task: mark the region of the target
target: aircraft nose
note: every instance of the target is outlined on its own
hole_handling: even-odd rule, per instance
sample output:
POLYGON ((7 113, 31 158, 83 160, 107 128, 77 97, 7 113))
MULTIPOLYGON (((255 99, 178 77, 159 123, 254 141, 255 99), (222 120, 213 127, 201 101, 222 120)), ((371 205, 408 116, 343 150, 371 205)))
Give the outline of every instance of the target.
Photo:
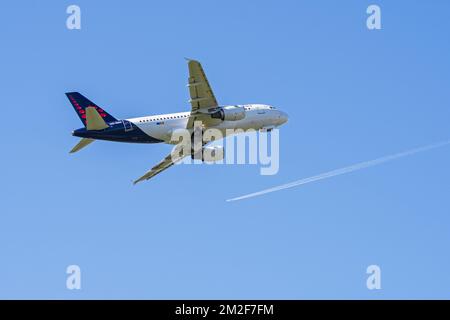
POLYGON ((287 113, 283 112, 284 111, 279 111, 278 122, 280 123, 277 125, 281 125, 287 122, 288 121, 288 117, 287 113))

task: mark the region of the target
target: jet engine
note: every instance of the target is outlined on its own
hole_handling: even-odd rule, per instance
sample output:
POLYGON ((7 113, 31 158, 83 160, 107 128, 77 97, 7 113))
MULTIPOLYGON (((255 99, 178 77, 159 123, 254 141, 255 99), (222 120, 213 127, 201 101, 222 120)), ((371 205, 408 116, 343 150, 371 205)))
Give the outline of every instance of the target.
POLYGON ((216 119, 220 119, 223 121, 236 121, 241 120, 245 118, 245 109, 244 107, 236 106, 228 106, 224 107, 220 107, 219 110, 211 114, 211 117, 216 119))

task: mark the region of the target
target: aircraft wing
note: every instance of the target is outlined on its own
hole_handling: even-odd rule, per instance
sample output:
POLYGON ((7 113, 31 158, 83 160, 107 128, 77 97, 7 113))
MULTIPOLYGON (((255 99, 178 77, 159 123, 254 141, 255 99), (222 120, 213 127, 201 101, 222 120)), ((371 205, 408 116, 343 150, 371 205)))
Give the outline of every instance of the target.
POLYGON ((133 182, 133 184, 146 180, 148 180, 154 176, 167 169, 176 163, 180 161, 185 157, 190 155, 190 153, 185 155, 182 155, 180 151, 181 151, 181 146, 177 145, 173 151, 160 162, 156 165, 153 167, 142 176, 133 182))
POLYGON ((206 126, 215 125, 221 122, 216 119, 212 119, 208 114, 208 109, 218 107, 217 101, 201 64, 195 60, 188 60, 188 66, 189 72, 188 85, 190 97, 191 111, 191 116, 188 121, 187 128, 192 128, 196 120, 202 121, 206 126))
MULTIPOLYGON (((193 150, 191 149, 186 150, 185 146, 183 144, 179 144, 174 147, 171 153, 167 156, 160 162, 148 171, 142 176, 133 182, 133 184, 146 180, 148 180, 158 174, 167 169, 176 163, 188 156, 191 156, 193 150)), ((202 142, 202 148, 210 142, 202 142)), ((194 144, 194 150, 196 150, 196 146, 194 144)), ((198 155, 197 153, 194 155, 198 155)))
POLYGON ((188 81, 188 85, 190 96, 189 102, 191 103, 192 111, 197 111, 198 109, 214 107, 218 106, 218 104, 210 85, 207 78, 201 65, 198 61, 192 60, 188 60, 189 76, 188 81))
MULTIPOLYGON (((201 64, 197 61, 193 60, 188 60, 189 75, 188 86, 190 95, 191 113, 186 128, 191 129, 194 125, 194 121, 198 120, 202 122, 204 126, 214 125, 222 121, 218 119, 212 119, 208 113, 208 109, 218 107, 218 103, 210 86, 201 64)), ((181 155, 181 146, 177 145, 173 151, 160 162, 148 171, 142 176, 133 182, 134 184, 151 178, 163 171, 167 169, 187 156, 190 156, 190 153, 181 155)))

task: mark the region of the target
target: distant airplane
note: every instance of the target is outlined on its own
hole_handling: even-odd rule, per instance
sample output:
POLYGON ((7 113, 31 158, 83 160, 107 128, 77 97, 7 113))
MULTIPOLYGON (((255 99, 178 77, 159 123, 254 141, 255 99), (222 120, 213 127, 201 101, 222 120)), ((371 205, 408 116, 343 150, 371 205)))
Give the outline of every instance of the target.
MULTIPOLYGON (((269 131, 285 123, 288 119, 287 114, 270 105, 256 104, 219 106, 200 63, 194 60, 188 60, 189 77, 187 85, 190 95, 191 112, 185 112, 157 115, 119 120, 109 114, 105 110, 89 100, 78 92, 70 92, 66 94, 85 127, 73 131, 71 135, 83 138, 69 153, 77 152, 91 143, 95 140, 104 140, 120 142, 141 143, 157 143, 178 144, 171 140, 172 134, 176 129, 188 129, 193 138, 194 122, 201 121, 203 129, 214 128, 219 129, 225 138, 227 129, 241 129, 246 130, 251 129, 269 131)), ((168 168, 181 159, 174 162, 170 153, 168 156, 138 179, 134 183, 149 179, 168 168)), ((193 156, 193 150, 191 153, 183 156, 193 156)))

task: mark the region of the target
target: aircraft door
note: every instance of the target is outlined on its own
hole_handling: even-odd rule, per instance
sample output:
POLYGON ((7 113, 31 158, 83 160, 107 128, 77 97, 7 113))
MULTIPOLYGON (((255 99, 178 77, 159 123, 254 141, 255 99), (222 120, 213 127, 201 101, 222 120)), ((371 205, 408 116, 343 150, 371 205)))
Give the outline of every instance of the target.
POLYGON ((124 127, 124 131, 127 132, 132 131, 133 129, 132 123, 131 122, 126 120, 122 120, 124 127))

